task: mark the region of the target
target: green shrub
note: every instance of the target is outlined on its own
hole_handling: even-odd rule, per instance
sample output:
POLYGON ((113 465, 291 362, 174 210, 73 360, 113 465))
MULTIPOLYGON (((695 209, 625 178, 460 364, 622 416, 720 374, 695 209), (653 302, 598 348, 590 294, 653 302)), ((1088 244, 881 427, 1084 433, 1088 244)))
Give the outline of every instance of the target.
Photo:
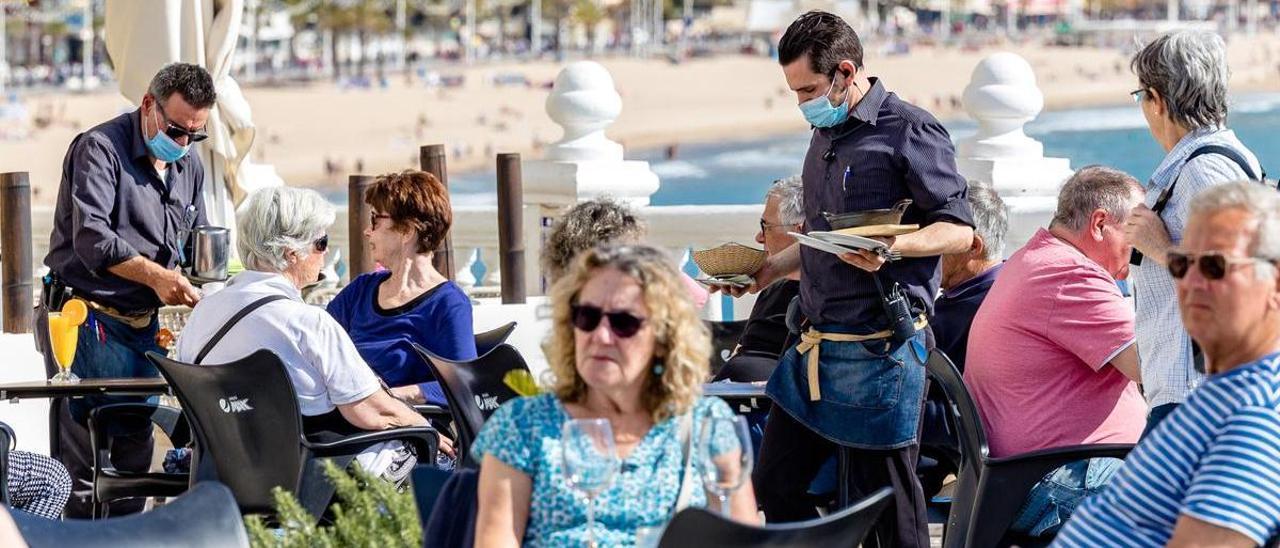
POLYGON ((325 474, 336 486, 337 503, 332 508, 334 519, 332 525, 318 525, 292 494, 278 487, 272 490, 280 529, 269 528, 261 517, 256 515, 246 516, 245 521, 253 548, 286 548, 393 547, 416 548, 422 546, 422 532, 413 496, 408 490, 401 492, 394 486, 361 470, 357 464, 350 474, 329 461, 325 461, 325 474))

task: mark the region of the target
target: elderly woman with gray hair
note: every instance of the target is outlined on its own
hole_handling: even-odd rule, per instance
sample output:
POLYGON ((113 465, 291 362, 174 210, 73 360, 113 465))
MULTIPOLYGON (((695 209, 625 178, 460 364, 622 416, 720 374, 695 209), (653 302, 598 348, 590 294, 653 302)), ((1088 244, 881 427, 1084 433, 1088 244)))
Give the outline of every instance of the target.
MULTIPOLYGON (((250 196, 237 211, 238 248, 246 270, 232 278, 224 289, 206 297, 194 308, 177 344, 178 360, 203 364, 224 363, 240 359, 259 349, 271 350, 281 359, 293 384, 306 433, 311 436, 346 435, 367 431, 428 424, 423 417, 388 393, 341 326, 322 308, 303 303, 300 289, 317 281, 329 244, 327 229, 335 220, 334 208, 315 191, 283 187, 260 190, 250 196), (258 304, 221 338, 213 341, 215 334, 241 310, 258 304)), ((400 482, 416 460, 408 449, 395 442, 394 446, 381 447, 382 452, 366 452, 357 459, 369 471, 400 482)))
POLYGON ((1261 179, 1262 169, 1257 159, 1225 125, 1228 111, 1227 85, 1229 77, 1224 40, 1217 34, 1205 31, 1182 30, 1163 35, 1140 50, 1130 63, 1140 86, 1131 93, 1143 112, 1151 133, 1166 154, 1147 185, 1146 203, 1137 207, 1123 226, 1135 250, 1132 273, 1136 302, 1136 330, 1144 395, 1150 410, 1147 426, 1148 432, 1182 402, 1203 377, 1198 352, 1183 325, 1178 312, 1174 281, 1164 266, 1167 253, 1181 241, 1192 197, 1211 186, 1244 179, 1261 179))

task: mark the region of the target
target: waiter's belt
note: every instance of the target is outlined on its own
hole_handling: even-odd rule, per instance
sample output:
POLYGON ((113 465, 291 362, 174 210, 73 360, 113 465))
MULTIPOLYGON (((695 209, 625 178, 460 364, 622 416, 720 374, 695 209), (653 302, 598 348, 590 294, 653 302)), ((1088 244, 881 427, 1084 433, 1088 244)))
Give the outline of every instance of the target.
POLYGON ((86 301, 95 311, 122 322, 134 329, 142 329, 148 327, 157 311, 151 310, 134 313, 126 313, 112 307, 91 301, 86 301))
MULTIPOLYGON (((806 375, 808 384, 810 401, 818 401, 821 397, 818 374, 820 351, 820 345, 821 341, 838 342, 861 342, 886 339, 891 337, 893 333, 888 329, 866 334, 823 333, 810 326, 809 330, 800 334, 801 341, 796 348, 798 353, 802 355, 807 354, 807 368, 806 375)), ((914 325, 917 331, 924 329, 928 324, 926 316, 922 315, 916 318, 914 325)))

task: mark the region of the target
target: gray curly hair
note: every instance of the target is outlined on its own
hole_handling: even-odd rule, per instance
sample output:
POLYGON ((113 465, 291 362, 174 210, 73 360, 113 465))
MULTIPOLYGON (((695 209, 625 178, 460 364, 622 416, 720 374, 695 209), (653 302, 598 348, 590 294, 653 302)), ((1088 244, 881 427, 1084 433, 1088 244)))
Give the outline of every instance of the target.
POLYGON ((635 243, 641 240, 645 233, 645 226, 631 207, 611 197, 600 197, 571 206, 553 226, 543 250, 542 263, 544 270, 551 281, 559 278, 568 268, 579 253, 607 243, 635 243))

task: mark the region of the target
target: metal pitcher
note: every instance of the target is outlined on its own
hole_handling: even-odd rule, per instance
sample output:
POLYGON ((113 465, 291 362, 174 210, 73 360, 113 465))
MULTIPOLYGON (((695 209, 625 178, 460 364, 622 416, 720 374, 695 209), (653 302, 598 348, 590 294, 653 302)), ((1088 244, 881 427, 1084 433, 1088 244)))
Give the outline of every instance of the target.
POLYGON ((221 282, 228 279, 228 270, 230 235, 227 228, 208 225, 202 225, 194 228, 191 235, 192 247, 191 265, 187 275, 194 280, 202 282, 221 282))

